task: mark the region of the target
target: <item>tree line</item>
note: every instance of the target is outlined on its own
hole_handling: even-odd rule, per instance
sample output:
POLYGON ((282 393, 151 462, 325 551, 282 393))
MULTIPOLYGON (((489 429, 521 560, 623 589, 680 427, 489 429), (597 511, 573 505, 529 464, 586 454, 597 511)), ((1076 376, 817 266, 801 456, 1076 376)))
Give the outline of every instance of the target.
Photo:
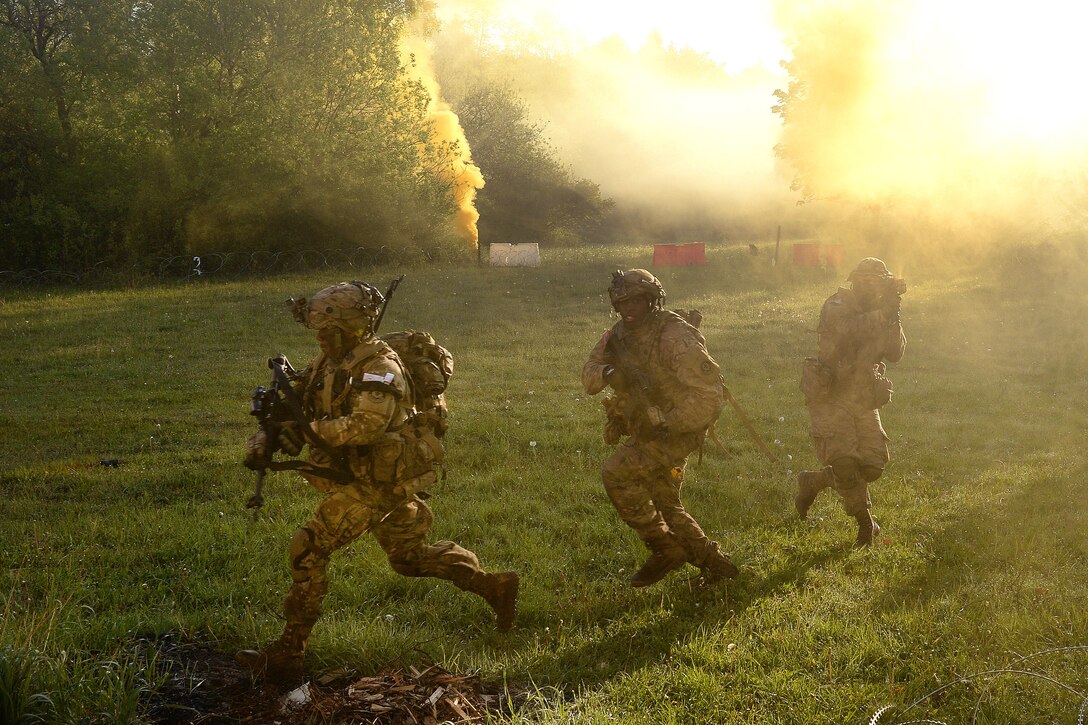
MULTIPOLYGON (((454 194, 448 170, 461 152, 437 137, 427 111, 432 101, 401 49, 401 39, 412 19, 428 9, 407 0, 0 0, 0 268, 51 267, 71 269, 200 252, 383 247, 398 255, 432 258, 465 253, 470 245, 453 233, 454 194)), ((561 241, 592 232, 610 207, 594 184, 565 172, 511 90, 482 88, 462 112, 473 153, 488 182, 480 229, 485 241, 561 241)))

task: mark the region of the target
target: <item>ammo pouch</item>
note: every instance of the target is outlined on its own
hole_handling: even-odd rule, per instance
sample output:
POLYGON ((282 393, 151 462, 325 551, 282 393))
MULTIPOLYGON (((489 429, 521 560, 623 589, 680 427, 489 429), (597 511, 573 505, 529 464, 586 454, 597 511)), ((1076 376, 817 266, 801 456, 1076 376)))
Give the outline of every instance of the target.
POLYGON ((800 384, 800 388, 808 403, 823 400, 830 394, 834 376, 833 370, 815 357, 807 357, 803 363, 800 384))
POLYGON ((871 401, 873 408, 879 408, 885 405, 891 400, 893 389, 892 383, 884 374, 886 370, 886 366, 882 361, 873 366, 872 396, 871 401))
POLYGON ((371 447, 371 472, 374 480, 381 488, 390 488, 394 494, 409 498, 438 481, 438 469, 444 470, 444 449, 437 435, 432 421, 424 414, 415 416, 398 430, 387 432, 380 441, 371 447))

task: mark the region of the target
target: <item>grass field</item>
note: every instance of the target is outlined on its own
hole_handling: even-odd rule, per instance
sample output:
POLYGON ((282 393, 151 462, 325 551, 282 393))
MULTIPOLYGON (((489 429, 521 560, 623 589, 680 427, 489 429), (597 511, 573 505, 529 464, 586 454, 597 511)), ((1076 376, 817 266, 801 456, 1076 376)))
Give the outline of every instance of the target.
POLYGON ((334 558, 325 614, 311 642, 310 672, 345 663, 361 672, 427 660, 535 693, 513 718, 533 721, 664 723, 864 723, 889 704, 878 722, 1076 723, 1088 707, 1088 466, 1083 448, 1088 421, 1088 264, 1075 246, 1052 256, 1033 248, 954 271, 911 268, 903 312, 908 354, 889 371, 897 392, 883 412, 894 461, 872 492, 883 541, 870 551, 852 551, 853 523, 826 492, 805 523, 792 514, 795 473, 815 464, 797 381, 800 359, 813 352, 818 308, 844 275, 773 267, 737 247, 710 247, 707 267, 659 269, 671 306, 703 310, 703 332, 734 394, 780 459, 765 461, 728 409, 718 426, 732 459, 710 447, 685 484, 686 506, 744 570, 735 584, 701 589, 691 568, 645 591, 625 586, 645 552, 616 516, 600 485, 602 409, 580 391, 579 372, 589 350, 611 321, 604 291, 613 268, 650 265, 646 249, 610 248, 548 252, 540 269, 437 268, 383 269, 101 291, 35 290, 0 293, 0 491, 3 495, 0 546, 0 722, 37 713, 49 721, 137 721, 158 677, 154 658, 138 642, 167 634, 228 652, 278 635, 288 538, 320 500, 299 478, 278 472, 266 482, 266 506, 256 523, 243 508, 254 479, 239 463, 254 420, 247 415, 250 392, 268 378, 263 359, 281 351, 300 364, 317 349, 311 335, 291 320, 282 300, 358 275, 383 285, 401 270, 408 273, 382 327, 431 330, 455 355, 448 480, 433 491, 434 538, 456 538, 492 569, 516 568, 523 578, 518 627, 506 637, 494 633, 487 605, 445 583, 398 577, 374 542, 364 538, 334 558))

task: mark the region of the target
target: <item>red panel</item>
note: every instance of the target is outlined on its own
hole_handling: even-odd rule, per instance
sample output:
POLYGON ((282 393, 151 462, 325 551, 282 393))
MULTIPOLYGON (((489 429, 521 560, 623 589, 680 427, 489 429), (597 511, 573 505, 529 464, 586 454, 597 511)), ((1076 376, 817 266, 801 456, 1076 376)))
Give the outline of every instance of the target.
POLYGON ((793 246, 793 264, 796 266, 820 266, 820 245, 815 243, 795 243, 793 246))
POLYGON ((823 246, 824 259, 824 263, 827 267, 836 268, 842 266, 844 259, 845 251, 843 245, 832 244, 823 246))
POLYGON ((681 266, 706 265, 705 244, 701 243, 692 243, 690 244, 654 244, 653 266, 681 266))

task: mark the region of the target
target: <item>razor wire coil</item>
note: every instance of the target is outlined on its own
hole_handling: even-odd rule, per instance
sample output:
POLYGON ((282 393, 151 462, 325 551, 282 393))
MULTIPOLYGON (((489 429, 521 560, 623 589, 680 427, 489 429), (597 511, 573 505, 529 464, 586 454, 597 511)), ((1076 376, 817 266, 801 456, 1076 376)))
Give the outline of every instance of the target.
POLYGON ((1076 724, 1085 725, 1088 717, 1088 692, 1082 692, 1075 687, 1045 673, 1029 669, 1016 669, 1016 667, 1029 660, 1051 655, 1074 652, 1088 652, 1088 645, 1076 645, 1043 650, 1016 658, 1008 667, 984 671, 959 677, 927 693, 901 709, 893 704, 884 705, 876 711, 868 721, 868 725, 914 725, 919 724, 948 725, 942 721, 924 718, 908 720, 900 719, 908 712, 948 689, 980 679, 987 680, 973 711, 971 723, 977 722, 978 714, 989 684, 1000 677, 1016 676, 1039 680, 1054 686, 1077 697, 1080 703, 1076 724), (897 710, 896 716, 891 720, 885 721, 884 716, 892 713, 897 710))
POLYGON ((47 286, 78 286, 99 283, 123 282, 132 283, 216 278, 229 279, 323 269, 364 268, 390 261, 390 251, 384 246, 346 249, 303 249, 284 251, 260 250, 249 252, 208 252, 200 254, 182 254, 145 259, 130 265, 112 266, 100 261, 83 270, 40 268, 27 268, 15 270, 0 270, 0 288, 47 286))

